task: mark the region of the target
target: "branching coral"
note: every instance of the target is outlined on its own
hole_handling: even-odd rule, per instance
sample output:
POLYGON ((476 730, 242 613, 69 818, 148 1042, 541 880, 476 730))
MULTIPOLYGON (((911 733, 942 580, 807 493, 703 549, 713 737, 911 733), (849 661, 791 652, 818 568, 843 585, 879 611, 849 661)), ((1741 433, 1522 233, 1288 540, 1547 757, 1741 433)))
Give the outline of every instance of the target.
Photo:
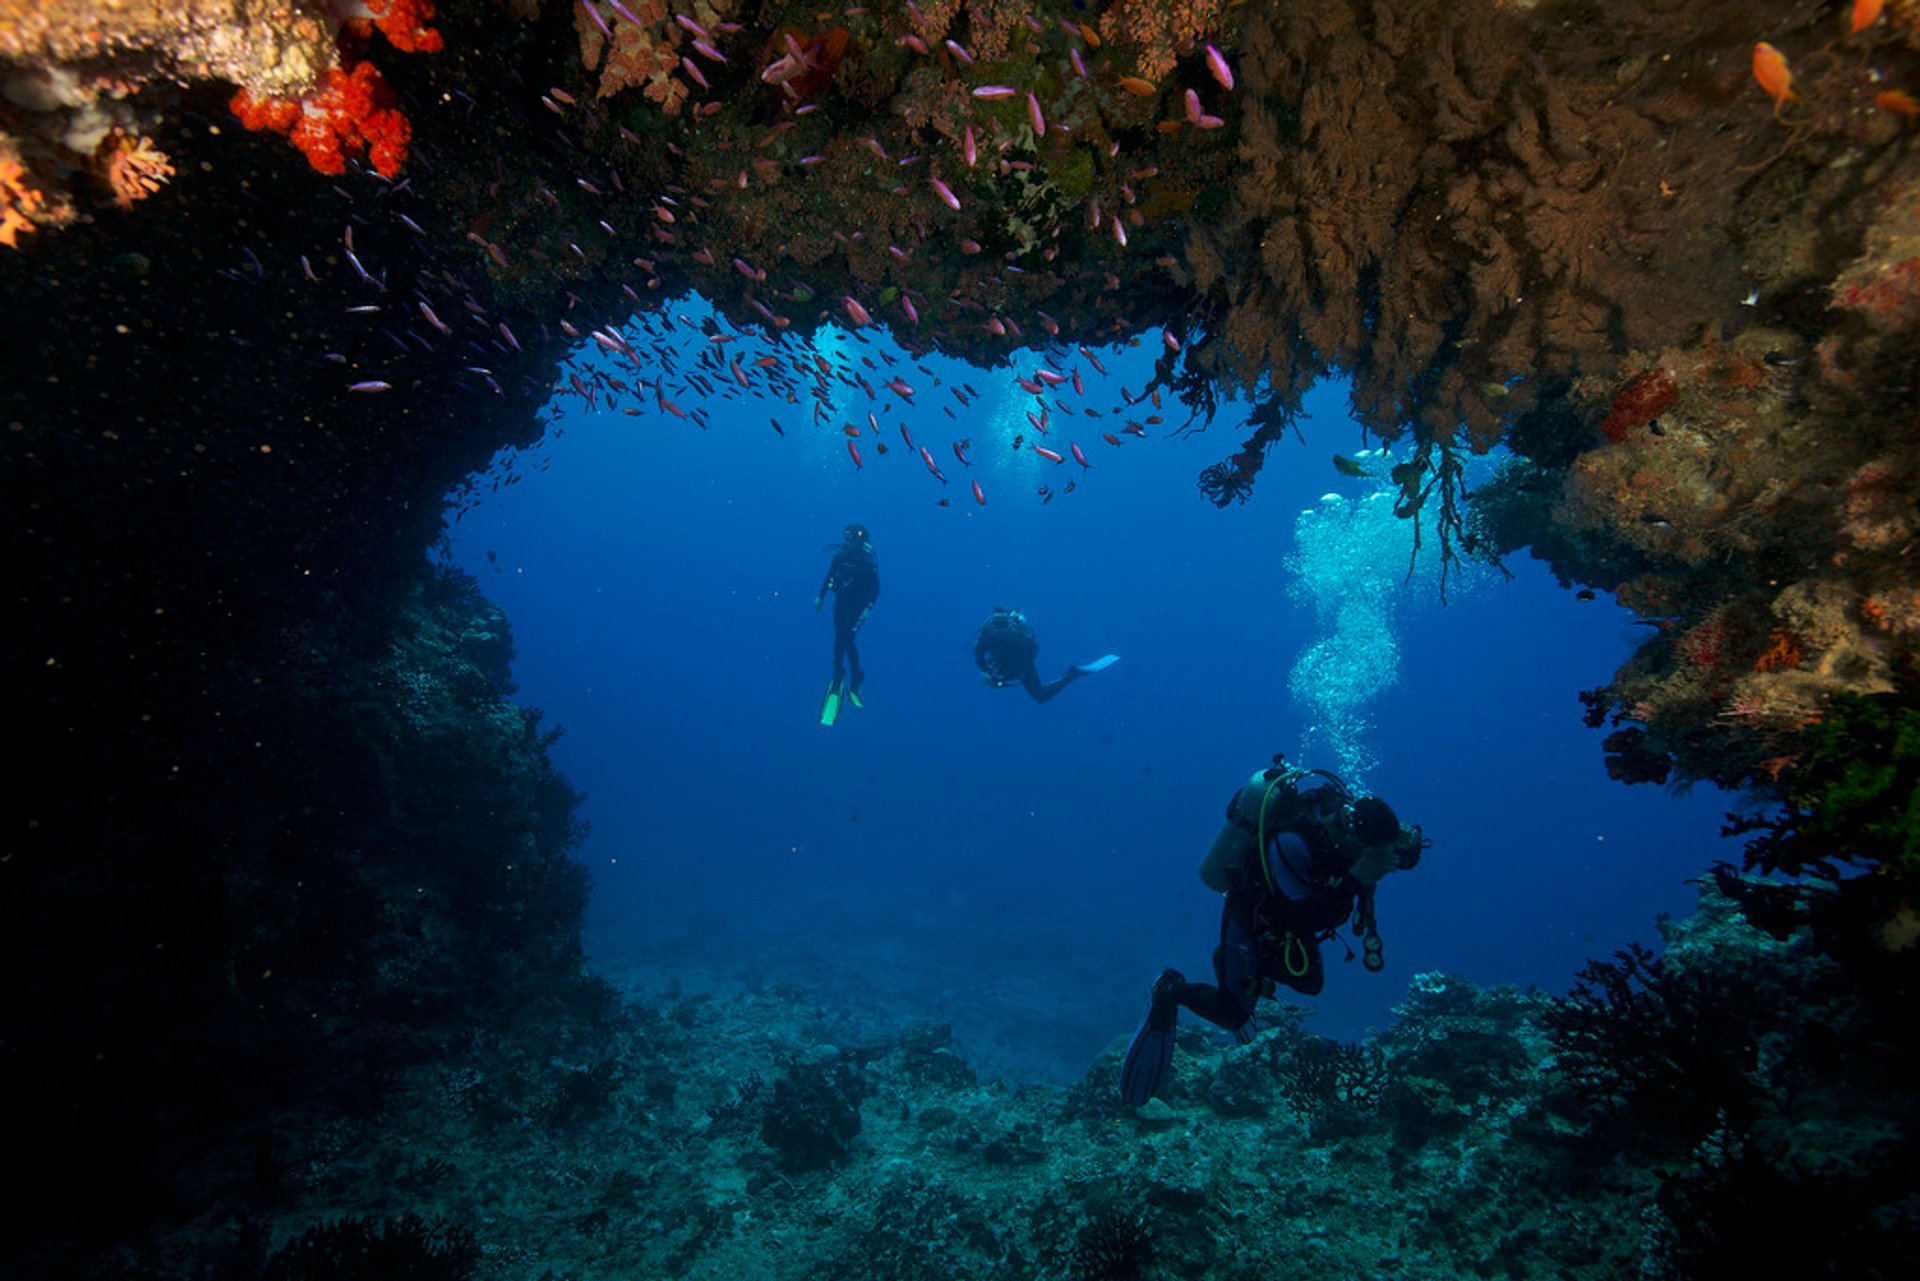
POLYGON ((1366 1128, 1378 1120, 1382 1104, 1393 1081, 1392 1062, 1378 1046, 1348 1044, 1314 1036, 1301 1042, 1289 1058, 1276 1065, 1275 1074, 1290 1103, 1307 1122, 1318 1139, 1366 1128))
POLYGON ((376 1275, 415 1278, 419 1281, 465 1281, 480 1260, 480 1250, 471 1230, 444 1221, 404 1216, 383 1220, 354 1217, 314 1226, 279 1249, 268 1261, 262 1274, 264 1281, 342 1281, 376 1275))
POLYGON ((1090 1217, 1077 1234, 1071 1254, 1069 1274, 1073 1281, 1135 1281, 1152 1262, 1155 1254, 1152 1235, 1142 1218, 1109 1209, 1090 1217))
POLYGON ((1589 961, 1569 995, 1554 1002, 1542 1020, 1557 1049, 1556 1071, 1572 1090, 1576 1106, 1589 1114, 1608 1135, 1650 1144, 1686 1144, 1704 1134, 1718 1116, 1749 1116, 1756 1101, 1755 1082, 1748 1076, 1756 1057, 1756 1016, 1742 992, 1727 992, 1692 969, 1667 965, 1637 942, 1617 952, 1613 961, 1589 961))

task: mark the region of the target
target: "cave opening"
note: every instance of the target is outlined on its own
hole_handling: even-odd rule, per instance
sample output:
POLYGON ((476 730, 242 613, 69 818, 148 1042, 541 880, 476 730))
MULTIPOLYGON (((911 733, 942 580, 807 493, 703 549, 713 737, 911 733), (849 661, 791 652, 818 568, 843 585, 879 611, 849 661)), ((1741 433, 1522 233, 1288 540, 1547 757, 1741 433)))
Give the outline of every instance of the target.
POLYGON ((555 762, 587 795, 584 858, 597 884, 586 935, 596 969, 635 993, 800 984, 831 1000, 861 990, 877 1019, 937 1018, 957 1026, 972 1055, 1012 1077, 1068 1082, 1127 1023, 1141 977, 1178 958, 1203 967, 1215 901, 1192 877, 1225 795, 1275 751, 1387 796, 1436 840, 1433 858, 1384 898, 1390 970, 1329 987, 1314 1026, 1347 1038, 1386 1024, 1413 973, 1435 970, 1558 989, 1589 955, 1654 937, 1656 916, 1691 910, 1690 878, 1727 853, 1715 837, 1728 797, 1622 789, 1600 769, 1599 734, 1582 726, 1573 691, 1605 679, 1642 638, 1627 611, 1558 586, 1538 562, 1453 565, 1444 605, 1432 545, 1411 561, 1411 523, 1393 515, 1392 454, 1368 450, 1337 377, 1314 389, 1294 437, 1275 445, 1259 502, 1215 508, 1192 487, 1245 405, 1227 401, 1213 430, 1182 433, 1180 405, 1129 404, 1150 376, 1158 335, 1100 350, 1042 344, 988 369, 830 326, 802 344, 735 329, 692 294, 621 325, 639 360, 584 341, 556 379, 546 436, 455 491, 445 556, 474 574, 511 619, 518 697, 564 727, 555 762), (829 668, 830 626, 810 601, 843 524, 867 524, 882 566, 883 595, 860 634, 868 706, 827 730, 813 713, 829 668), (1122 665, 1043 708, 983 685, 969 658, 976 627, 999 604, 1025 610, 1043 639, 1042 669, 1112 650, 1122 665))

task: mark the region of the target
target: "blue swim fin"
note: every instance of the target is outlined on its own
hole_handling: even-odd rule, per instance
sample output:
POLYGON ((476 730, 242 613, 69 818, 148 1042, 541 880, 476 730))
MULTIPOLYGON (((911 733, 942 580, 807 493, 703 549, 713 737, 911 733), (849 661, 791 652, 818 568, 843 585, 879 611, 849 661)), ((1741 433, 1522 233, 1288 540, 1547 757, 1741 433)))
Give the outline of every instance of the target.
POLYGON ((1130 1045, 1122 1067, 1120 1089, 1123 1101, 1132 1106, 1143 1106, 1151 1099, 1168 1074, 1176 1036, 1179 1005, 1174 993, 1184 981, 1179 972, 1167 970, 1155 983, 1149 1012, 1130 1045))
POLYGON ((1088 663, 1077 665, 1079 671, 1085 674, 1091 674, 1105 670, 1119 661, 1119 655, 1107 654, 1088 663))

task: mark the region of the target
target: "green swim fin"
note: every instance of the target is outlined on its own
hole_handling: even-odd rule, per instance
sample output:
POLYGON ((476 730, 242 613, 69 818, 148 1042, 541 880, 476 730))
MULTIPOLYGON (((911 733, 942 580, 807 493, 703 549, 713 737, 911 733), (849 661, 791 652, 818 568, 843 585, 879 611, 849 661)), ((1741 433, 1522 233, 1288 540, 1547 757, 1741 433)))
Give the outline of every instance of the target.
POLYGON ((830 727, 835 724, 840 710, 841 696, 837 686, 830 686, 827 691, 821 707, 819 719, 822 725, 830 727))
POLYGON ((864 708, 864 703, 859 691, 853 688, 849 688, 846 696, 848 700, 854 708, 859 709, 864 708))

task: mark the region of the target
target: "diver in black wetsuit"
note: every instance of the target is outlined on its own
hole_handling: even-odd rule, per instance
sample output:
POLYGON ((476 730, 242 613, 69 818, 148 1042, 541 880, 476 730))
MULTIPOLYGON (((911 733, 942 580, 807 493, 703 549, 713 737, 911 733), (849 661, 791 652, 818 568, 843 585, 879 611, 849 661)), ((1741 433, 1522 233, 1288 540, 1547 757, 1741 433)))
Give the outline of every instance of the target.
POLYGON ((988 683, 998 687, 1019 683, 1036 703, 1045 703, 1067 686, 1085 675, 1100 671, 1118 661, 1115 655, 1106 655, 1089 663, 1069 666, 1063 675, 1048 683, 1042 683, 1035 665, 1039 645, 1030 625, 1020 611, 997 606, 976 634, 974 656, 976 664, 988 683))
POLYGON ((1374 915, 1375 887, 1389 872, 1414 868, 1428 844, 1419 827, 1402 825, 1388 803, 1374 796, 1356 796, 1333 774, 1291 769, 1277 756, 1273 767, 1254 775, 1230 801, 1226 820, 1199 868, 1203 883, 1225 895, 1220 942, 1213 959, 1216 984, 1188 983, 1177 970, 1165 970, 1153 985, 1149 1013, 1127 1052, 1120 1083, 1124 1101, 1143 1106, 1166 1078, 1180 1006, 1246 1040, 1256 1002, 1282 984, 1306 995, 1319 994, 1325 981, 1321 945, 1351 919, 1354 933, 1363 939, 1364 966, 1372 972, 1384 967, 1383 950, 1374 915))
POLYGON ((879 565, 866 528, 858 523, 845 526, 842 543, 828 546, 834 553, 813 605, 819 611, 830 588, 834 594, 834 645, 832 673, 820 714, 821 723, 830 726, 837 720, 843 690, 854 707, 862 707, 861 689, 864 677, 855 636, 880 594, 879 565))

